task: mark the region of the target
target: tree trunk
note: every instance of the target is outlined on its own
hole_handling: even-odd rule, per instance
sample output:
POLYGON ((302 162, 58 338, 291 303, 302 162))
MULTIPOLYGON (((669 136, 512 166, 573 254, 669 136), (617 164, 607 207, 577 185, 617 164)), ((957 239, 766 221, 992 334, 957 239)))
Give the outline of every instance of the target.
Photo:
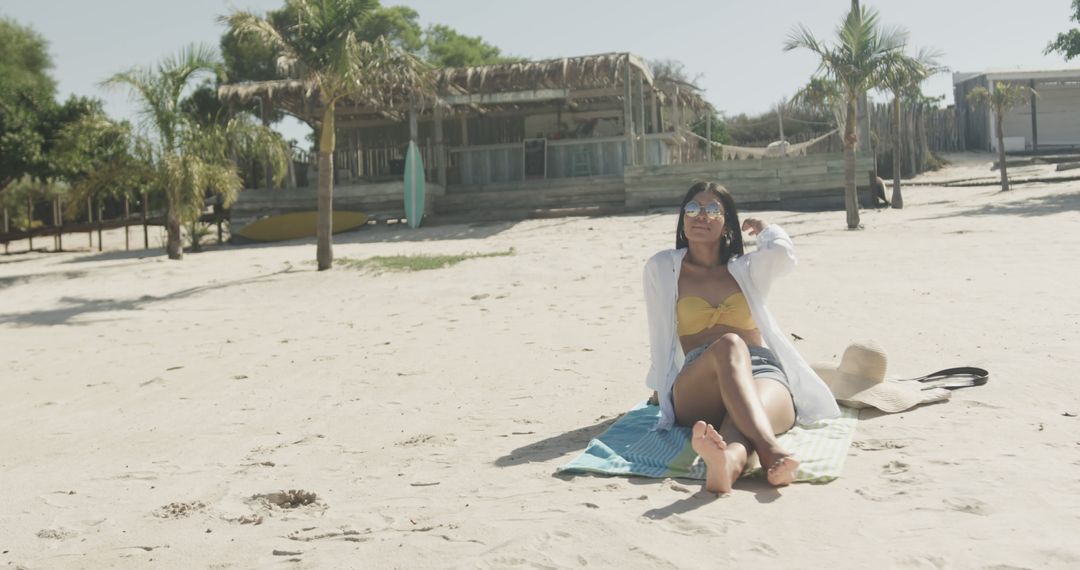
MULTIPOLYGON (((268 153, 261 158, 264 163, 263 175, 264 179, 264 185, 267 190, 274 189, 272 168, 268 153)), ((264 101, 260 99, 260 107, 261 121, 264 128, 270 129, 270 117, 272 110, 269 101, 264 101)))
POLYGON ((98 251, 103 252, 103 203, 101 199, 99 199, 97 205, 97 223, 98 245, 98 251))
POLYGON ((168 258, 174 260, 183 260, 183 254, 181 236, 181 225, 178 210, 171 197, 168 197, 166 220, 167 238, 166 247, 168 258))
POLYGON ((126 195, 124 198, 124 221, 125 243, 125 251, 129 251, 130 249, 129 219, 130 215, 130 206, 129 199, 126 195))
POLYGON ((333 185, 333 153, 335 149, 335 126, 334 105, 331 101, 325 110, 321 127, 319 150, 318 197, 317 240, 317 267, 319 271, 331 269, 333 260, 332 245, 332 207, 333 185))
POLYGON ((92 226, 93 220, 93 209, 92 198, 89 196, 87 196, 88 230, 88 250, 92 251, 93 247, 93 230, 92 226))
POLYGON ((27 199, 27 213, 28 219, 27 223, 28 239, 28 248, 31 253, 33 250, 33 204, 32 199, 28 194, 27 199))
POLYGON ((901 138, 900 109, 900 99, 898 95, 894 100, 893 119, 893 125, 894 129, 893 138, 893 175, 892 208, 899 209, 903 208, 903 201, 901 191, 901 176, 899 167, 901 159, 901 138))
POLYGON ((859 229, 859 216, 856 181, 855 177, 856 159, 855 155, 857 142, 856 132, 857 108, 855 97, 849 97, 847 119, 845 123, 845 135, 844 139, 845 145, 844 157, 845 171, 845 207, 847 215, 847 223, 848 229, 859 229))
POLYGON ((1007 191, 1010 189, 1007 174, 1006 157, 1003 140, 1003 113, 998 113, 996 119, 995 130, 998 146, 998 155, 1000 168, 1001 184, 1001 191, 1007 191))
POLYGON ((142 192, 141 216, 144 236, 144 249, 149 249, 148 226, 148 214, 149 210, 148 199, 148 193, 145 191, 142 192))
POLYGON ((63 205, 62 201, 58 196, 55 200, 56 219, 55 222, 57 226, 57 251, 63 251, 63 244, 62 240, 63 230, 63 205))

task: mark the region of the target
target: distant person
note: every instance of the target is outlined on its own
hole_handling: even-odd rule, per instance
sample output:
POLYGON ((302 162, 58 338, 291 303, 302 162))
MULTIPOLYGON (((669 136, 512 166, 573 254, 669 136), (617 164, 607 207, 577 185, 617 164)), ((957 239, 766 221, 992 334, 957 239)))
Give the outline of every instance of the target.
POLYGON ((886 185, 883 179, 878 176, 871 175, 871 179, 872 193, 871 192, 873 207, 877 208, 881 206, 882 201, 886 207, 891 205, 886 196, 886 185))
POLYGON ((809 423, 839 415, 839 408, 827 386, 804 361, 764 304, 773 280, 791 271, 796 263, 792 241, 779 226, 751 217, 740 224, 732 195, 720 184, 700 182, 691 186, 682 203, 676 230, 676 248, 657 253, 645 264, 644 281, 651 345, 651 365, 646 384, 655 391, 651 402, 660 405, 661 415, 656 428, 664 431, 676 424, 692 427, 692 447, 706 463, 706 490, 727 493, 742 473, 750 453, 756 452, 770 484, 778 487, 792 483, 800 461, 780 446, 776 436, 789 430, 796 422, 809 423), (757 238, 757 251, 745 254, 740 229, 757 238))

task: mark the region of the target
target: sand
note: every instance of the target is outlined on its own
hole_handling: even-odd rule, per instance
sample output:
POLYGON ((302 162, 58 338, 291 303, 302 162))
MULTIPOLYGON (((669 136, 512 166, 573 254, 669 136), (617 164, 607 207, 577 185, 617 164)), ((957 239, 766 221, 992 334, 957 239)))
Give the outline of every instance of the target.
MULTIPOLYGON (((872 338, 889 352, 889 375, 911 376, 954 365, 981 365, 993 373, 988 385, 957 391, 950 401, 891 415, 863 412, 842 478, 824 485, 798 484, 775 491, 760 480, 743 481, 726 497, 705 492, 697 481, 552 475, 616 418, 646 396, 647 340, 640 276, 647 256, 673 243, 674 210, 622 216, 407 228, 381 226, 336 236, 336 256, 515 251, 512 256, 469 260, 449 268, 415 273, 315 272, 311 240, 269 246, 217 247, 172 263, 157 250, 124 252, 122 234, 110 231, 107 251, 0 255, 0 568, 236 568, 611 567, 690 568, 744 567, 1061 568, 1080 566, 1080 391, 1076 380, 1080 362, 1080 182, 1020 185, 1007 194, 992 188, 906 188, 904 210, 863 210, 864 231, 845 231, 843 212, 753 212, 783 226, 796 240, 801 265, 775 287, 769 306, 809 361, 836 361, 849 341, 872 338)), ((965 178, 967 170, 988 173, 991 155, 968 155, 930 181, 965 178)))

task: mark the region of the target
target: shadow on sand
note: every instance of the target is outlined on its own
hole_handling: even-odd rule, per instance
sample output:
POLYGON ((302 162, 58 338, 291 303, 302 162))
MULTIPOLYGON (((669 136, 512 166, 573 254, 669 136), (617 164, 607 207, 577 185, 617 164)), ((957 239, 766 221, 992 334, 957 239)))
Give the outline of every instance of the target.
POLYGON ((62 297, 58 302, 65 306, 55 309, 0 314, 0 325, 11 324, 18 326, 47 326, 80 324, 71 322, 75 318, 87 314, 109 312, 140 310, 145 306, 160 302, 186 298, 202 293, 257 282, 295 271, 292 267, 283 270, 247 278, 184 289, 162 296, 145 295, 136 299, 90 299, 78 297, 62 297))
POLYGON ((1014 215, 1024 217, 1036 217, 1056 214, 1068 211, 1075 211, 1080 210, 1080 190, 1071 193, 1054 194, 1032 197, 1017 196, 1017 200, 996 204, 989 204, 979 207, 945 213, 940 215, 921 218, 916 220, 930 220, 957 217, 1014 215))
MULTIPOLYGON (((411 230, 406 224, 369 224, 357 229, 334 234, 333 245, 339 245, 373 243, 406 243, 432 241, 482 239, 498 234, 514 226, 516 221, 461 224, 430 225, 411 230)), ((243 241, 204 245, 202 252, 192 252, 185 249, 185 256, 221 251, 238 250, 253 250, 286 246, 315 245, 316 241, 314 237, 273 242, 243 241)), ((150 257, 160 257, 164 259, 164 248, 156 248, 125 251, 112 251, 80 256, 64 261, 64 263, 81 263, 101 261, 140 259, 150 257)))
POLYGON ((494 465, 501 467, 509 467, 534 462, 544 462, 567 454, 571 452, 583 450, 589 441, 609 428, 619 417, 604 420, 593 425, 577 429, 520 447, 494 461, 494 465))

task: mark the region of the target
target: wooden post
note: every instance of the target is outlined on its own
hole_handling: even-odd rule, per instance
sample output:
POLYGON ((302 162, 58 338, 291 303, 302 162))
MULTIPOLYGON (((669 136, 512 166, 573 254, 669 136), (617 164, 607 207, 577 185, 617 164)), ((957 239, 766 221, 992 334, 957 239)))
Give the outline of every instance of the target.
POLYGON ((637 129, 640 139, 639 143, 640 153, 640 164, 644 165, 648 163, 647 148, 645 136, 645 106, 643 72, 639 71, 637 74, 637 104, 638 108, 637 121, 637 129))
POLYGON ((93 232, 92 228, 93 218, 93 211, 92 200, 89 195, 87 198, 87 202, 88 226, 88 247, 91 251, 93 248, 93 232))
MULTIPOLYGON (((3 231, 5 235, 9 232, 9 215, 6 206, 3 210, 3 231)), ((9 245, 7 241, 4 242, 5 255, 9 253, 9 245)))
MULTIPOLYGON (((259 97, 260 116, 263 127, 269 130, 270 126, 270 120, 273 109, 272 101, 267 101, 259 97)), ((267 190, 273 190, 273 185, 272 176, 273 178, 272 168, 268 156, 263 156, 264 166, 263 171, 264 185, 267 190)))
MULTIPOLYGON (((675 87, 672 105, 672 119, 676 136, 680 136, 680 131, 682 127, 682 120, 681 111, 679 107, 679 87, 677 84, 675 87)), ((684 144, 678 144, 678 149, 677 162, 681 163, 684 144)))
MULTIPOLYGON (((986 111, 988 120, 987 124, 988 124, 987 134, 988 140, 987 150, 992 150, 993 145, 997 143, 995 134, 996 132, 996 122, 992 108, 992 105, 988 104, 986 106, 986 111)), ((994 93, 995 85, 993 80, 988 80, 988 90, 991 95, 994 93)))
POLYGON ((785 141, 783 122, 783 102, 781 101, 777 106, 778 121, 779 133, 779 141, 785 141))
POLYGON ((913 103, 908 110, 908 134, 905 140, 909 151, 908 155, 909 161, 910 175, 914 177, 917 173, 916 159, 915 128, 915 107, 913 103))
POLYGON ((58 196, 55 200, 56 217, 57 227, 57 251, 62 251, 63 249, 62 239, 63 227, 63 205, 61 200, 58 196))
POLYGON ((125 251, 129 251, 130 249, 129 223, 128 222, 130 214, 130 208, 129 199, 125 194, 124 201, 124 221, 125 243, 125 251))
MULTIPOLYGON (((1032 134, 1032 145, 1033 151, 1038 151, 1037 113, 1036 97, 1029 94, 1031 112, 1032 134)), ((1029 81, 1029 88, 1034 93, 1035 83, 1033 79, 1029 81)))
POLYGON ((651 107, 650 116, 651 127, 650 132, 655 134, 661 131, 661 128, 657 111, 657 100, 655 84, 650 93, 650 103, 651 107))
POLYGON ((32 198, 28 194, 27 199, 27 206, 28 220, 27 224, 28 232, 29 247, 29 251, 33 252, 33 209, 32 198))
POLYGON ((624 103, 623 107, 624 133, 626 149, 624 156, 624 164, 634 165, 636 163, 635 158, 636 153, 633 136, 632 95, 631 78, 632 70, 629 61, 629 56, 626 56, 624 63, 625 68, 624 79, 624 103))
POLYGON ((58 220, 58 214, 57 209, 58 197, 55 197, 51 204, 52 210, 52 222, 57 231, 53 234, 54 240, 54 251, 60 251, 59 236, 60 234, 58 220))
POLYGON ((99 252, 103 251, 102 224, 103 224, 103 204, 99 199, 98 204, 98 223, 97 227, 98 237, 98 250, 99 252))
POLYGON ((446 159, 446 151, 443 128, 443 107, 437 103, 434 110, 435 119, 434 123, 435 143, 435 147, 437 171, 437 183, 445 190, 447 182, 446 159))
POLYGON ((463 150, 460 157, 460 163, 459 167, 461 184, 468 184, 472 182, 471 158, 471 154, 468 150, 469 145, 468 126, 467 117, 463 114, 460 119, 461 125, 462 146, 463 150))
POLYGON ((148 217, 148 195, 146 191, 142 191, 142 204, 141 213, 144 236, 144 249, 149 249, 148 227, 147 223, 148 217))
POLYGON ((712 129, 711 122, 712 116, 711 109, 706 108, 705 137, 707 141, 705 144, 706 150, 706 162, 712 162, 712 129))
POLYGON ((410 135, 410 141, 416 142, 418 138, 418 128, 417 115, 415 101, 410 97, 408 108, 409 131, 410 135))

